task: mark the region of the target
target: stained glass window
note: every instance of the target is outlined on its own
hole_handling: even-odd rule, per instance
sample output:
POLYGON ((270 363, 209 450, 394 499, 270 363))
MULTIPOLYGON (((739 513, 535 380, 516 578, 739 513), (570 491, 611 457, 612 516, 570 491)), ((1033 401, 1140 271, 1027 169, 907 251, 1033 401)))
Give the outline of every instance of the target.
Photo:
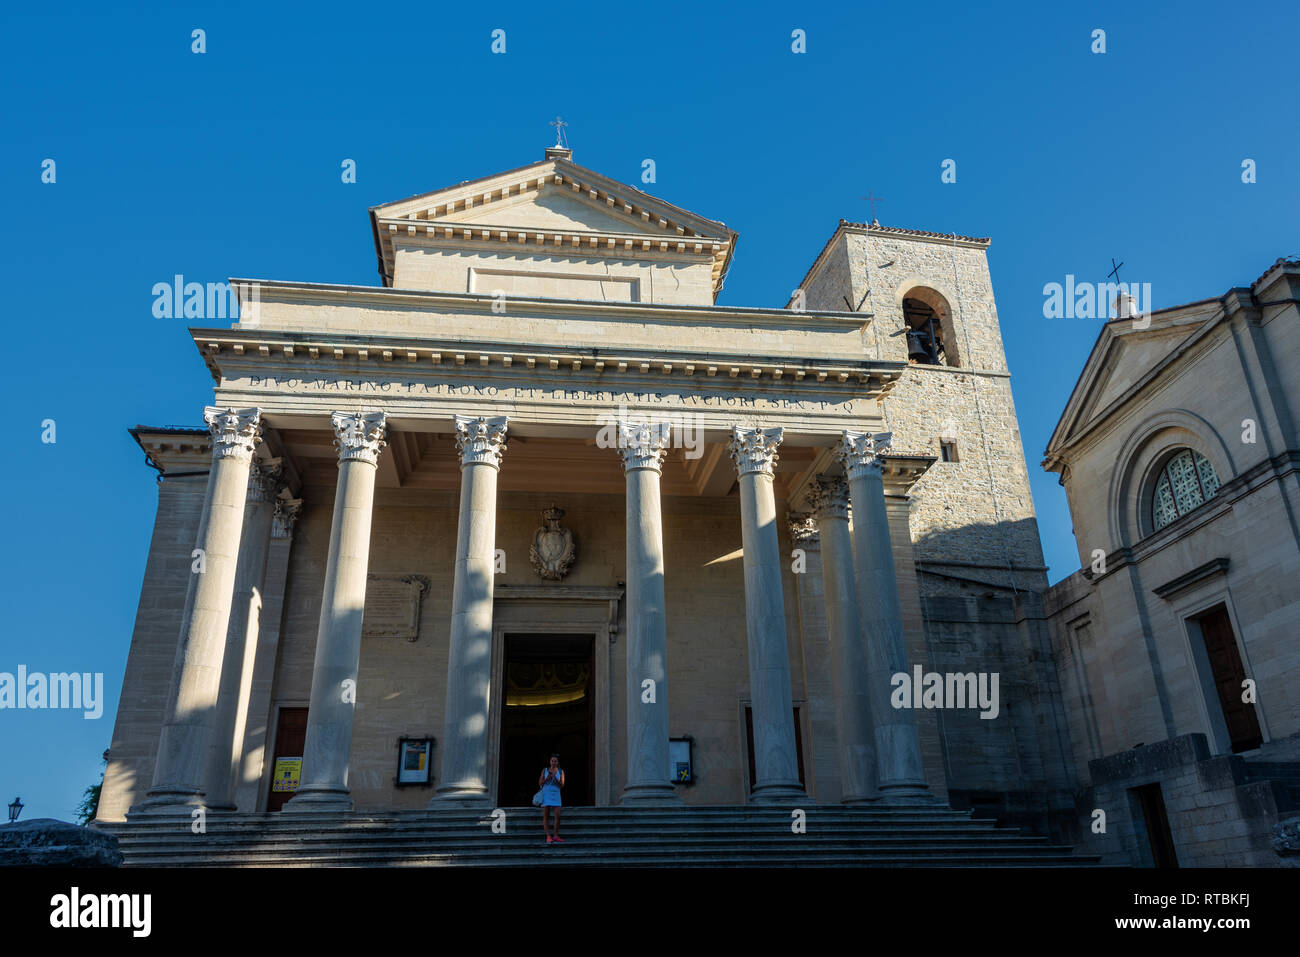
POLYGON ((1219 479, 1212 465, 1204 456, 1185 448, 1169 459, 1159 477, 1153 494, 1152 515, 1154 529, 1158 530, 1191 511, 1216 495, 1220 485, 1219 479))
POLYGON ((1162 474, 1157 485, 1154 506, 1154 527, 1158 529, 1176 519, 1178 515, 1168 477, 1162 474))

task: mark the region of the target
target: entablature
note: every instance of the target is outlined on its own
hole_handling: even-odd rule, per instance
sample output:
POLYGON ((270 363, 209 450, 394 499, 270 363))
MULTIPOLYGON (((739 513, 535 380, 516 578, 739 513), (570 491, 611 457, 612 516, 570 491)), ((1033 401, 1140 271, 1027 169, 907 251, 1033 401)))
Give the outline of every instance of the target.
POLYGON ((145 454, 147 463, 161 474, 207 471, 212 455, 211 432, 206 428, 174 427, 153 427, 139 425, 128 430, 145 454))
POLYGON ((690 379, 735 380, 727 389, 745 391, 781 384, 802 389, 847 388, 855 395, 881 398, 893 388, 908 367, 906 363, 865 359, 834 362, 821 359, 670 348, 611 350, 596 347, 542 348, 472 340, 443 341, 375 336, 314 335, 234 327, 228 330, 193 328, 190 332, 216 382, 220 384, 232 369, 258 370, 264 374, 308 375, 313 364, 319 369, 357 371, 369 364, 477 373, 485 371, 531 379, 539 377, 564 380, 573 373, 586 373, 611 379, 628 379, 626 387, 636 387, 637 380, 690 379))

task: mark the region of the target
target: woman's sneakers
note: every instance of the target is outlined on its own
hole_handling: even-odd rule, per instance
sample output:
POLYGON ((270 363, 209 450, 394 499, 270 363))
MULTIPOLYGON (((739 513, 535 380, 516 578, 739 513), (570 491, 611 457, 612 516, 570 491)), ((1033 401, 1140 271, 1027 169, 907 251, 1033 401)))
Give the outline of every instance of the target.
POLYGON ((546 842, 548 845, 553 843, 553 841, 552 837, 548 835, 546 838, 546 842))
POLYGON ((563 839, 557 835, 554 838, 554 842, 557 843, 564 843, 563 839))

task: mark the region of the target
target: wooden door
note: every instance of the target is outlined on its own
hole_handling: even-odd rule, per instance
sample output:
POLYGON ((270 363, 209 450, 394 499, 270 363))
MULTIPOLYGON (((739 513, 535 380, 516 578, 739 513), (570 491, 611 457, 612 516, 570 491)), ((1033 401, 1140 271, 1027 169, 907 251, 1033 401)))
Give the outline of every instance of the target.
POLYGON ((301 760, 304 753, 308 708, 280 708, 277 726, 275 747, 272 760, 272 771, 267 806, 267 811, 279 811, 288 800, 294 796, 294 791, 275 790, 275 767, 280 758, 301 760))
POLYGON ((1204 640, 1214 682, 1234 753, 1258 748, 1262 742, 1262 735, 1254 705, 1243 700, 1245 674, 1226 607, 1220 605, 1198 620, 1204 640))

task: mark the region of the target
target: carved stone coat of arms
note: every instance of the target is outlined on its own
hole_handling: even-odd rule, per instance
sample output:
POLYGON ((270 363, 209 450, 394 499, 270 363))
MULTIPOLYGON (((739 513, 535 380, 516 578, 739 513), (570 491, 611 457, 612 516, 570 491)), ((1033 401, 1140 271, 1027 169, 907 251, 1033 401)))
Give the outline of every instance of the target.
POLYGON ((542 579, 556 581, 561 580, 567 573, 576 558, 576 544, 572 530, 560 527, 560 521, 565 514, 564 510, 554 506, 543 511, 544 525, 536 530, 530 552, 530 563, 542 579))

